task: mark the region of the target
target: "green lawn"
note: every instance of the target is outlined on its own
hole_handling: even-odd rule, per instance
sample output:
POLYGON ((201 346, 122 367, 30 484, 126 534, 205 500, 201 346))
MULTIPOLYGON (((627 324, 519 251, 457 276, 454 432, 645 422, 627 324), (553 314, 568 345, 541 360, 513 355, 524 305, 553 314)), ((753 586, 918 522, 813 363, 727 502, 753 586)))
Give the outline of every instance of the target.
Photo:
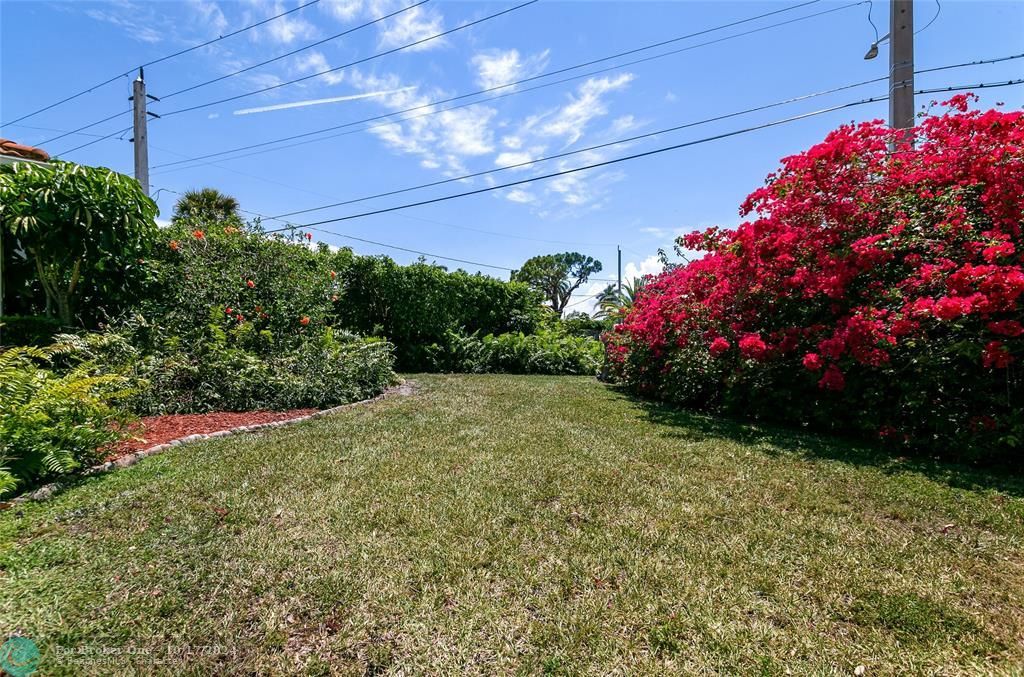
POLYGON ((51 501, 0 512, 0 633, 18 631, 35 639, 43 653, 40 672, 114 674, 127 671, 206 675, 217 673, 502 673, 717 672, 733 674, 851 674, 860 664, 873 674, 1015 673, 1024 663, 1024 483, 1011 477, 887 457, 849 444, 696 417, 637 402, 587 377, 416 376, 417 392, 284 429, 187 446, 80 484, 51 501))

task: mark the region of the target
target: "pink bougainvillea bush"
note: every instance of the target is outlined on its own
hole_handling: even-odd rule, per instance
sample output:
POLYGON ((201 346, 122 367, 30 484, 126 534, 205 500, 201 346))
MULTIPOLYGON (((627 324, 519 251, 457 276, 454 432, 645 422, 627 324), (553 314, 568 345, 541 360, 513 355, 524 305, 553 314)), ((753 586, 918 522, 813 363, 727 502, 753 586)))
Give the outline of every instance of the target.
POLYGON ((605 337, 611 373, 637 392, 690 406, 883 438, 893 443, 939 451, 1003 452, 1024 445, 1024 280, 1024 113, 969 110, 970 94, 947 101, 942 113, 922 117, 916 130, 916 144, 888 152, 892 134, 880 121, 840 127, 808 151, 789 157, 740 207, 748 220, 735 229, 714 228, 679 238, 678 246, 708 251, 703 258, 666 272, 649 283, 631 311, 605 337))

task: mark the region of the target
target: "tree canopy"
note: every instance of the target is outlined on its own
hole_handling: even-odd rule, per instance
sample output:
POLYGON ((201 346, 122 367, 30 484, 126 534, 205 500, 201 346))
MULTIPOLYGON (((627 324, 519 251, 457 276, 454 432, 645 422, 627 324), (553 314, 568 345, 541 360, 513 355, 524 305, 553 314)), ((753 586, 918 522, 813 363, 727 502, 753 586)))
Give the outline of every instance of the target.
POLYGON ((239 204, 236 198, 212 188, 203 188, 198 190, 189 190, 183 193, 175 205, 172 222, 176 223, 187 222, 201 223, 205 225, 216 224, 239 227, 243 224, 239 212, 239 204))
MULTIPOLYGON (((47 315, 57 314, 63 325, 70 326, 75 316, 75 301, 83 286, 95 284, 102 277, 106 287, 116 277, 123 286, 126 276, 121 273, 135 266, 151 246, 157 231, 155 218, 159 210, 134 179, 105 168, 88 167, 69 162, 53 161, 46 165, 23 163, 0 165, 0 226, 2 233, 14 237, 5 246, 22 253, 33 268, 38 281, 44 292, 47 315)), ((108 296, 116 290, 106 289, 108 296)))
POLYGON ((555 312, 561 315, 573 293, 582 285, 586 283, 591 275, 602 270, 601 262, 589 256, 576 252, 562 253, 536 256, 526 261, 521 269, 513 272, 512 280, 525 283, 542 294, 555 312))

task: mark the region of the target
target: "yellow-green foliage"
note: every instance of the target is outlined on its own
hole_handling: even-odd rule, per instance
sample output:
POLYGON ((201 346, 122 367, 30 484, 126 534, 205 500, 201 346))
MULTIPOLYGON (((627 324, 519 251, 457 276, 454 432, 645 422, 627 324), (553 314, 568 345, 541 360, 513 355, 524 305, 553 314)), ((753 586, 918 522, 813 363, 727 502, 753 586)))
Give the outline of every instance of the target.
POLYGON ((93 365, 87 362, 79 363, 60 372, 52 368, 54 361, 75 361, 71 344, 62 343, 46 347, 15 347, 0 352, 0 496, 22 487, 74 471, 98 459, 99 449, 121 437, 114 424, 124 421, 124 415, 116 408, 116 402, 130 392, 128 379, 114 374, 97 374, 93 365))

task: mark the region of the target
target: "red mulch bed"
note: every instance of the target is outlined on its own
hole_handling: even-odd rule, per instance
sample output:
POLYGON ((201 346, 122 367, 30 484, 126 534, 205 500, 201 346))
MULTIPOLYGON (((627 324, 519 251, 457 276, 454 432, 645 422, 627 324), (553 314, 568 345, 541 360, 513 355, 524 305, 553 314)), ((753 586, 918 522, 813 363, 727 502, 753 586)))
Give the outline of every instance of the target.
POLYGON ((314 413, 318 409, 297 409, 285 411, 216 412, 204 414, 185 414, 142 417, 138 422, 131 425, 127 431, 130 437, 111 446, 107 453, 105 460, 110 461, 131 453, 194 434, 208 434, 238 427, 287 420, 314 413))

